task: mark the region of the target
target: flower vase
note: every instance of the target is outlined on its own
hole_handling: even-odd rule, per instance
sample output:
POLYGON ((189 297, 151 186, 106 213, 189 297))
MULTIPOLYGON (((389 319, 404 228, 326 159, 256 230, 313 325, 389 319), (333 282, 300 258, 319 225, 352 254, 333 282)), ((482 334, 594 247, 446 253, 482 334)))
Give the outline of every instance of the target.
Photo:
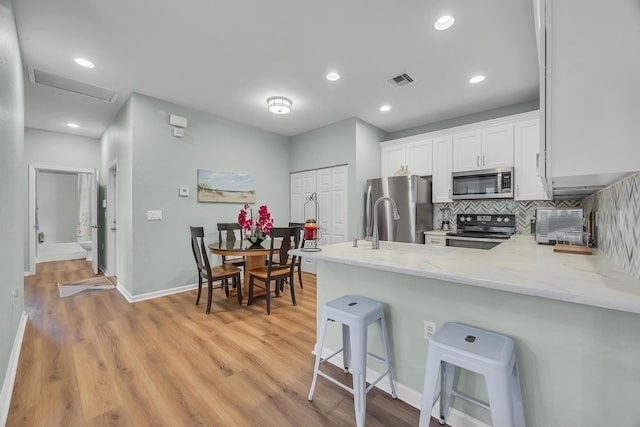
POLYGON ((264 249, 264 247, 260 244, 266 239, 264 239, 260 237, 254 237, 250 238, 246 239, 252 244, 247 248, 250 249, 264 249))

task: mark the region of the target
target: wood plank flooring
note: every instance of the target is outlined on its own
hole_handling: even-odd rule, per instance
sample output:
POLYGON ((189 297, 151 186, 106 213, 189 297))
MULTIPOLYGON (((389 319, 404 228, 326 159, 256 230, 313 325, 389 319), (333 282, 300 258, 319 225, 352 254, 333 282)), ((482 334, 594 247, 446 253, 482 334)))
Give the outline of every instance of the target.
MULTIPOLYGON (((319 377, 313 403, 307 400, 315 358, 311 353, 315 340, 316 294, 315 275, 304 274, 304 290, 296 286, 297 306, 293 308, 288 289, 283 297, 272 300, 272 314, 266 317, 264 299, 259 297, 250 307, 240 307, 234 298, 226 299, 221 290, 215 292, 211 315, 205 315, 206 296, 195 306, 195 290, 129 305, 116 289, 59 299, 57 284, 92 277, 91 266, 84 260, 38 263, 36 275, 25 278, 25 307, 29 316, 6 426, 355 426, 352 395, 319 377)), ((375 388, 367 396, 367 426, 418 426, 419 411, 375 388)), ((332 372, 350 382, 350 378, 335 367, 332 372)))

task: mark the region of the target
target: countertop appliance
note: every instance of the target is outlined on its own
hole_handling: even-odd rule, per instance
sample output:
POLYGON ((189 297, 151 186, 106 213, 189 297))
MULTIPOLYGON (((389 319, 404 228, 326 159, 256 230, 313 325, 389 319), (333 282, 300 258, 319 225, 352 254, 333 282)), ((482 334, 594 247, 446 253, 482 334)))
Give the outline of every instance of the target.
POLYGON ((490 249, 507 240, 516 232, 515 215, 511 214, 458 214, 456 222, 457 227, 455 231, 446 233, 447 246, 472 248, 481 249, 490 249))
POLYGON ((421 177, 416 175, 379 178, 367 180, 365 192, 365 216, 364 220, 365 236, 372 236, 373 228, 373 210, 376 200, 382 197, 389 197, 394 200, 399 214, 399 219, 394 221, 391 203, 381 203, 378 207, 378 240, 413 243, 424 243, 424 232, 433 229, 433 223, 432 188, 431 177, 421 177))
POLYGON ((491 169, 457 172, 452 174, 453 191, 452 196, 452 200, 471 199, 480 199, 513 198, 513 168, 496 168, 491 169))
POLYGON ((583 208, 554 208, 540 207, 536 209, 536 242, 546 244, 556 244, 560 233, 573 232, 583 232, 583 208))

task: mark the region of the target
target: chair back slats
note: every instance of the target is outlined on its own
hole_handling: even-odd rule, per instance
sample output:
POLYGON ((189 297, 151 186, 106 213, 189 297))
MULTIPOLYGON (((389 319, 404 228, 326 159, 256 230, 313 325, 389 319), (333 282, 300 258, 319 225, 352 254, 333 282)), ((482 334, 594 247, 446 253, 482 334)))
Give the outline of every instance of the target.
POLYGON ((292 269, 295 262, 295 256, 288 254, 288 251, 298 247, 300 231, 299 233, 299 227, 272 227, 270 233, 271 241, 268 265, 270 269, 281 269, 284 267, 289 267, 292 269), (281 239, 280 248, 274 248, 275 239, 281 239), (278 254, 277 261, 274 266, 274 254, 278 254))
POLYGON ((237 240, 235 230, 242 230, 241 226, 237 223, 218 223, 217 226, 219 234, 219 241, 222 242, 223 238, 222 233, 225 232, 225 240, 228 242, 234 242, 237 240))
POLYGON ((194 227, 190 226, 192 249, 194 255, 195 261, 202 275, 203 270, 207 272, 211 270, 206 248, 204 241, 204 227, 194 227))

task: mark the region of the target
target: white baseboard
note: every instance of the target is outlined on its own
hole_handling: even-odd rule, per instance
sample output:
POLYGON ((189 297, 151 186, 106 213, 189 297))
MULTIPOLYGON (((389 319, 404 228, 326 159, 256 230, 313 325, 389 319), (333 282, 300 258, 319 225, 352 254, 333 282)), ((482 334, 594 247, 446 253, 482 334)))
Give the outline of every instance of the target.
POLYGON ((23 310, 19 323, 9 360, 4 380, 0 394, 0 426, 5 426, 10 408, 11 398, 18 365, 21 348, 27 323, 28 317, 25 311, 23 310))
MULTIPOLYGON (((446 422, 452 427, 490 427, 490 426, 468 415, 451 407, 446 422)), ((422 405, 422 393, 418 392, 394 379, 394 384, 398 398, 416 409, 420 410, 422 405)), ((379 377, 381 373, 367 367, 366 380, 370 383, 379 377)), ((343 363, 342 352, 332 358, 327 362, 343 369, 343 363)), ((376 384, 376 387, 390 394, 391 391, 388 379, 385 378, 376 384)), ((325 358, 333 354, 335 350, 327 349, 325 346, 322 351, 322 357, 325 358)), ((439 407, 437 402, 430 414, 437 419, 439 418, 439 407)), ((315 350, 311 352, 315 355, 315 350)))
POLYGON ((117 289, 124 297, 129 303, 133 303, 137 302, 161 297, 183 292, 192 290, 197 289, 198 285, 196 284, 187 285, 174 288, 166 289, 133 296, 118 280, 117 285, 117 289))

